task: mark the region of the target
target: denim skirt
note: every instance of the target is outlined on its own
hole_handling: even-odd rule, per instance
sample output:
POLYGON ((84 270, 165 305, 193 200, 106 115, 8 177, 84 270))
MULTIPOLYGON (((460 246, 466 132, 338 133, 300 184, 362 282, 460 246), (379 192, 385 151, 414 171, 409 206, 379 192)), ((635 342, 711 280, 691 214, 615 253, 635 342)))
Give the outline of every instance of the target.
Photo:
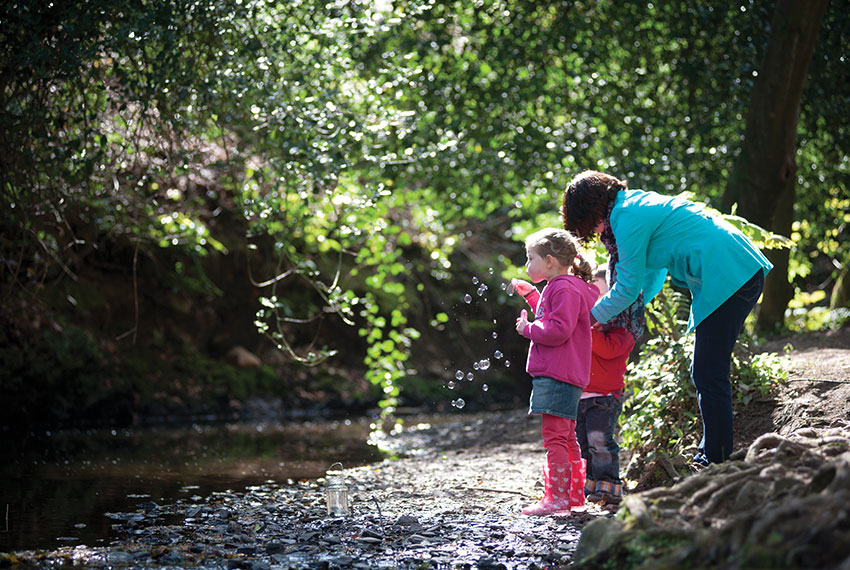
POLYGON ((532 381, 532 390, 528 414, 547 414, 573 420, 577 418, 578 405, 582 394, 582 389, 572 384, 546 377, 534 377, 532 381))

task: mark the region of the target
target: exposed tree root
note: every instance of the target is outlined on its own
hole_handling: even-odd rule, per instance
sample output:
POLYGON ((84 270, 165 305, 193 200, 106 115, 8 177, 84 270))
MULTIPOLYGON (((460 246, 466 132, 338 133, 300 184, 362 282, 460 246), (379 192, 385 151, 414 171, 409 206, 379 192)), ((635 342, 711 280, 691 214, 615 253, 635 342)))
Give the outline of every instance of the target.
MULTIPOLYGON (((713 567, 734 568, 768 567, 773 568, 850 568, 850 423, 840 422, 828 428, 803 428, 785 436, 771 432, 760 437, 737 459, 709 467, 668 487, 661 487, 628 496, 616 518, 593 521, 586 527, 576 554, 577 568, 600 568, 615 561, 618 568, 631 568, 629 560, 639 560, 643 568, 713 567), (597 540, 600 535, 608 535, 606 541, 597 540)), ((669 461, 655 461, 651 468, 664 470, 669 461)))

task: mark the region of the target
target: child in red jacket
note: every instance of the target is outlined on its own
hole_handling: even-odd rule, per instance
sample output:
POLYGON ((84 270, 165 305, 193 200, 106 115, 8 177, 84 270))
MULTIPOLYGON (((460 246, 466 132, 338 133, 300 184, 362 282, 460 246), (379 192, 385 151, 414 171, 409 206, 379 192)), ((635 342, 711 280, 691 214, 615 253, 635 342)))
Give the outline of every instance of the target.
MULTIPOLYGON (((587 461, 585 491, 590 502, 619 504, 622 496, 622 485, 619 475, 619 446, 614 437, 623 403, 624 378, 630 353, 635 345, 635 340, 627 330, 621 327, 594 327, 592 331, 592 354, 590 383, 584 390, 579 403, 576 426, 576 434, 581 448, 582 456, 587 461)), ((599 290, 600 297, 608 291, 606 278, 607 266, 602 264, 594 274, 594 284, 599 290)))

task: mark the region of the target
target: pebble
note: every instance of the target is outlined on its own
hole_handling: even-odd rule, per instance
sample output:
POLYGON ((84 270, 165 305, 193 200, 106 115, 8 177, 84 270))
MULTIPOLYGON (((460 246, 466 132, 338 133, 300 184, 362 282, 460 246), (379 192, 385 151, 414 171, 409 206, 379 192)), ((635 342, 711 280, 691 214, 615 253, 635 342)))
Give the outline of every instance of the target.
POLYGON ((106 557, 107 562, 114 564, 117 563, 125 563, 133 561, 134 555, 128 552, 118 551, 112 551, 107 554, 106 557))

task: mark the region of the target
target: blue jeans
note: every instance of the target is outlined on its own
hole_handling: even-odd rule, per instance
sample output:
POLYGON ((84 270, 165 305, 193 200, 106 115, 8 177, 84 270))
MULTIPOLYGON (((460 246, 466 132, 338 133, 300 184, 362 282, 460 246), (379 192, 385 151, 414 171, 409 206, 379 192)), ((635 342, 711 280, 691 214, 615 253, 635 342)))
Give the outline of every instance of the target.
POLYGON ((607 395, 581 399, 578 408, 578 417, 576 425, 576 434, 581 450, 582 457, 587 461, 587 479, 594 481, 605 481, 619 484, 619 446, 614 436, 623 403, 623 396, 607 395))
POLYGON ((733 450, 733 421, 731 388, 729 378, 732 353, 746 318, 755 305, 764 287, 764 273, 760 270, 752 278, 696 327, 694 353, 691 368, 691 377, 697 392, 698 402, 703 424, 703 435, 694 460, 701 463, 719 463, 728 459, 733 450))

